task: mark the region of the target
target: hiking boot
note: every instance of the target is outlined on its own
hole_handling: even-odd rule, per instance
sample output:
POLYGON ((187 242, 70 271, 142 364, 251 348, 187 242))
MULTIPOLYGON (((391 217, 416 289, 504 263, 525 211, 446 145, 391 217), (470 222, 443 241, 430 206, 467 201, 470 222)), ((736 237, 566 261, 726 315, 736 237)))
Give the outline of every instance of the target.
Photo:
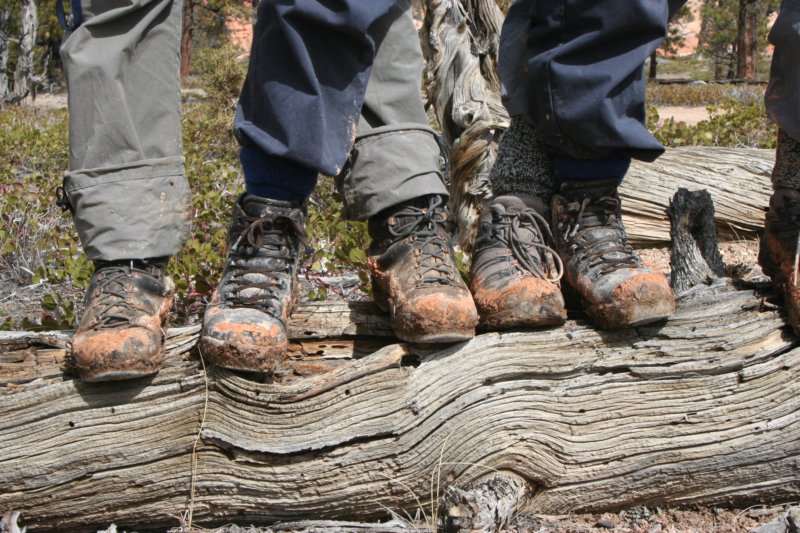
POLYGON ((369 232, 373 240, 369 252, 368 264, 370 268, 375 301, 382 309, 389 312, 395 334, 402 340, 419 343, 445 343, 467 340, 474 336, 478 317, 472 298, 457 269, 449 234, 445 229, 447 216, 442 196, 429 194, 386 210, 369 220, 369 232))
POLYGON ((158 372, 164 357, 164 334, 162 328, 166 321, 174 297, 174 285, 166 273, 166 260, 141 261, 128 260, 111 262, 97 262, 87 293, 85 310, 80 324, 73 337, 71 355, 82 381, 90 382, 123 380, 144 377, 158 372))
POLYGON ((783 296, 789 322, 796 334, 800 335, 800 281, 798 259, 800 232, 800 192, 794 189, 778 188, 773 192, 766 217, 764 233, 760 242, 759 262, 766 274, 771 278, 775 290, 783 296))
POLYGON ((662 274, 643 264, 628 242, 621 218, 620 200, 617 192, 618 180, 608 181, 566 182, 561 185, 560 193, 553 196, 551 207, 556 248, 564 264, 564 279, 582 297, 588 317, 599 327, 609 329, 640 325, 664 319, 675 312, 675 301, 673 292, 662 274))
POLYGON ((505 329, 516 327, 537 327, 563 324, 567 318, 559 282, 563 270, 560 258, 550 246, 552 237, 546 217, 546 205, 537 198, 519 195, 495 197, 484 209, 480 216, 478 233, 473 254, 470 288, 480 315, 482 328, 505 329))
POLYGON ((202 354, 207 361, 222 367, 239 370, 263 372, 273 371, 285 358, 288 346, 286 323, 296 304, 297 267, 300 248, 306 239, 304 206, 298 203, 266 199, 243 193, 236 202, 228 236, 229 250, 222 278, 205 313, 201 341, 202 354))

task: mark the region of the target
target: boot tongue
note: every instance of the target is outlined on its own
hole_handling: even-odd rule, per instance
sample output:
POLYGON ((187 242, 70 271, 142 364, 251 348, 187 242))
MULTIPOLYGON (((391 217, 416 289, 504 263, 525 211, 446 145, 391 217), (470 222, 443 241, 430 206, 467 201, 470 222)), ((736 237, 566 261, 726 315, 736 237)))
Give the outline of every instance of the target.
POLYGON ((302 205, 297 202, 282 201, 264 198, 252 195, 245 194, 241 201, 243 211, 250 217, 262 217, 273 214, 286 215, 290 214, 293 209, 302 209, 302 205))
MULTIPOLYGON (((491 209, 488 216, 495 214, 500 217, 507 216, 514 216, 527 211, 532 211, 541 216, 546 220, 547 209, 544 202, 535 197, 525 196, 500 196, 492 200, 491 209)), ((519 239, 526 242, 542 242, 543 238, 538 231, 533 230, 537 227, 526 217, 525 223, 519 224, 517 226, 516 234, 519 239)))
POLYGON ((560 187, 561 193, 570 200, 581 200, 586 197, 593 197, 614 196, 621 182, 619 179, 610 179, 608 180, 574 181, 567 181, 562 183, 560 187))
POLYGON ((414 210, 409 210, 399 209, 389 216, 388 223, 403 226, 416 223, 421 216, 419 212, 420 210, 423 216, 431 216, 436 218, 438 222, 444 222, 446 219, 446 204, 442 197, 441 202, 437 207, 435 200, 440 197, 437 195, 425 195, 427 196, 418 197, 403 203, 401 206, 415 208, 414 210), (434 209, 435 213, 431 213, 431 209, 434 209))

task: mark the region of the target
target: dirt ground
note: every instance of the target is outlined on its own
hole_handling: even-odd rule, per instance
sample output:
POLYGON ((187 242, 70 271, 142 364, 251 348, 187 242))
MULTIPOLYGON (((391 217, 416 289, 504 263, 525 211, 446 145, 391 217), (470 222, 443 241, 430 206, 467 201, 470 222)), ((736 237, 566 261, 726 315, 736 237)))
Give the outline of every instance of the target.
POLYGON ((690 509, 666 509, 639 507, 614 513, 554 516, 535 515, 520 516, 512 531, 538 533, 584 533, 595 532, 642 533, 749 533, 777 518, 786 510, 782 507, 758 507, 742 510, 733 510, 708 507, 701 507, 690 509))
POLYGON ((688 125, 695 125, 700 122, 709 118, 709 114, 706 107, 668 106, 659 106, 657 109, 659 116, 659 120, 662 124, 667 118, 674 118, 675 122, 684 122, 688 125))

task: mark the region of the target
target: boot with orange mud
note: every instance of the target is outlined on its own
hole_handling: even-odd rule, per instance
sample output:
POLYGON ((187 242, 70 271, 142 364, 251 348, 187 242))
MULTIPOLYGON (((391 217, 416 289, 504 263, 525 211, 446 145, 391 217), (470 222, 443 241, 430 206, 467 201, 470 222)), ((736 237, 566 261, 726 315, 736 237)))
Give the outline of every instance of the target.
POLYGON ((480 216, 478 233, 473 254, 470 287, 481 318, 481 326, 488 329, 507 329, 517 327, 539 327, 563 324, 567 316, 559 282, 563 269, 560 258, 551 247, 552 237, 546 217, 547 209, 544 203, 537 198, 521 195, 509 195, 493 198, 484 208, 480 216))
POLYGON ((394 331, 400 339, 417 343, 446 343, 466 340, 474 336, 478 318, 473 300, 456 266, 449 234, 445 228, 447 216, 442 197, 438 195, 428 195, 406 202, 382 212, 369 220, 369 231, 373 241, 370 247, 368 262, 371 272, 373 292, 376 303, 389 314, 394 331))
POLYGON ((96 263, 95 270, 88 289, 84 314, 72 340, 71 358, 82 380, 88 382, 112 381, 139 378, 157 373, 164 358, 164 338, 163 329, 174 297, 174 285, 166 273, 166 259, 145 261, 133 260, 96 263))
POLYGON ((267 199, 243 193, 236 203, 228 237, 229 247, 226 266, 219 284, 205 313, 201 339, 202 354, 208 362, 225 368, 257 372, 271 372, 285 359, 288 346, 286 323, 296 304, 297 271, 301 246, 305 241, 305 211, 300 203, 267 199))
POLYGON ((660 273, 643 264, 628 242, 626 232, 621 219, 620 199, 617 190, 619 180, 599 181, 566 181, 560 185, 560 193, 553 196, 551 205, 552 227, 558 252, 564 264, 564 279, 582 298, 585 311, 594 324, 602 328, 611 329, 641 325, 665 319, 675 312, 674 295, 665 277, 660 273))

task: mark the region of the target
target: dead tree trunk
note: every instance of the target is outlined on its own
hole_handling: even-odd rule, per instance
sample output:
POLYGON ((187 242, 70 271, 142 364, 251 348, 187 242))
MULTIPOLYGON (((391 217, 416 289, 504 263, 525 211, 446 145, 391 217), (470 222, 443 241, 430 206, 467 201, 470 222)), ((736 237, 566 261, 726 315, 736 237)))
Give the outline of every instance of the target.
POLYGON ((20 25, 21 31, 19 41, 19 51, 14 76, 14 82, 13 99, 19 101, 29 97, 32 89, 31 80, 34 74, 34 51, 36 35, 38 30, 38 23, 37 8, 34 0, 23 0, 20 15, 20 25))
POLYGON ((426 79, 428 101, 432 104, 444 137, 451 147, 451 163, 450 182, 451 203, 456 215, 457 239, 463 249, 470 250, 475 237, 478 207, 482 200, 490 196, 489 173, 494 163, 499 140, 509 123, 509 117, 499 98, 499 81, 496 70, 500 31, 503 15, 494 0, 427 0, 423 49, 427 58, 426 79))
MULTIPOLYGON (((797 500, 800 490, 800 350, 766 284, 735 286, 726 279, 714 279, 679 293, 677 314, 664 323, 614 332, 599 332, 577 316, 558 329, 480 335, 470 342, 444 347, 397 344, 384 315, 367 303, 308 303, 291 319, 292 360, 271 379, 204 367, 193 350, 198 328, 169 330, 167 364, 153 379, 109 384, 84 384, 64 372, 69 333, 3 333, 0 337, 0 511, 21 511, 24 525, 70 531, 111 523, 138 529, 175 525, 190 506, 197 524, 305 519, 372 519, 405 511, 452 528, 483 527, 485 516, 507 517, 517 510, 545 513, 610 510, 636 505, 733 504, 797 500)), ((690 227, 684 230, 695 240, 701 234, 690 227)))
POLYGON ((722 239, 754 238, 762 232, 765 212, 772 191, 770 179, 771 170, 774 165, 774 151, 762 149, 706 147, 669 148, 664 155, 652 163, 634 161, 620 188, 623 212, 628 233, 632 242, 639 245, 670 242, 670 226, 666 223, 667 211, 671 198, 679 188, 694 190, 707 189, 714 203, 717 229, 722 239))
POLYGON ((10 99, 9 83, 8 76, 8 65, 10 37, 8 33, 8 28, 11 12, 5 8, 0 9, 0 106, 10 99))

